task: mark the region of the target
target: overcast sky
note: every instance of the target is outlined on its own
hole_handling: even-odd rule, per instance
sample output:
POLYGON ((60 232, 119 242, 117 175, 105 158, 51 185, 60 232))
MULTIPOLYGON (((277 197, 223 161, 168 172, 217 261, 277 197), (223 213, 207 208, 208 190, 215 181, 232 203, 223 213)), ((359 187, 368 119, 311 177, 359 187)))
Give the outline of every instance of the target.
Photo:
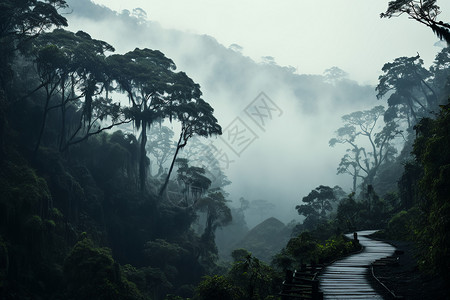
MULTIPOLYGON (((170 0, 161 1, 149 0, 94 0, 95 3, 101 4, 119 12, 125 9, 143 8, 147 13, 148 20, 159 22, 163 27, 182 30, 194 33, 211 35, 226 47, 234 43, 243 47, 243 54, 259 62, 262 56, 272 56, 279 65, 296 67, 299 73, 308 74, 322 74, 324 70, 333 66, 337 66, 349 73, 351 78, 361 83, 376 84, 382 65, 400 56, 414 56, 418 51, 427 66, 431 64, 439 48, 433 45, 438 41, 429 28, 404 16, 390 19, 380 19, 379 15, 386 10, 388 0, 365 1, 357 0, 317 0, 313 1, 297 0, 270 1, 214 0, 196 0, 192 1, 170 0)), ((437 1, 443 12, 439 18, 444 21, 450 21, 450 1, 437 1)))
MULTIPOLYGON (((336 168, 345 152, 345 146, 328 148, 328 141, 342 124, 341 116, 357 110, 364 110, 384 103, 375 99, 375 87, 383 65, 401 56, 416 56, 418 51, 428 67, 441 47, 434 46, 438 40, 427 27, 407 18, 380 19, 379 14, 387 9, 388 0, 317 0, 313 1, 295 0, 250 2, 241 0, 177 0, 154 1, 150 0, 92 0, 119 12, 139 8, 146 10, 148 23, 136 28, 136 18, 123 15, 105 14, 80 0, 69 0, 75 7, 74 14, 68 15, 71 31, 83 30, 112 44, 120 54, 136 47, 158 49, 174 60, 179 68, 201 85, 204 97, 215 108, 215 115, 224 129, 229 128, 238 117, 254 125, 243 110, 263 91, 284 112, 263 130, 252 128, 259 138, 239 156, 232 156, 231 150, 218 139, 210 139, 215 147, 230 154, 233 163, 223 169, 233 184, 225 188, 235 202, 241 197, 251 200, 265 199, 277 205, 270 213, 284 222, 299 219, 295 207, 305 195, 320 184, 331 186, 338 185, 350 192, 351 177, 347 175, 336 175, 336 168), (243 54, 260 63, 262 56, 272 56, 279 65, 296 67, 299 74, 323 74, 325 69, 337 66, 349 73, 350 78, 362 84, 372 84, 366 87, 345 81, 350 85, 332 91, 315 81, 323 80, 314 76, 292 76, 289 72, 254 63, 234 52, 224 50, 209 39, 197 38, 196 34, 207 34, 226 47, 236 43, 243 47, 243 54), (161 30, 155 23, 165 28, 189 32, 194 34, 181 34, 177 31, 161 30), (213 55, 207 51, 218 50, 213 55)), ((446 4, 439 3, 444 11, 441 20, 450 21, 450 0, 445 0, 446 4)), ((247 215, 247 223, 252 226, 261 220, 250 220, 247 215)))

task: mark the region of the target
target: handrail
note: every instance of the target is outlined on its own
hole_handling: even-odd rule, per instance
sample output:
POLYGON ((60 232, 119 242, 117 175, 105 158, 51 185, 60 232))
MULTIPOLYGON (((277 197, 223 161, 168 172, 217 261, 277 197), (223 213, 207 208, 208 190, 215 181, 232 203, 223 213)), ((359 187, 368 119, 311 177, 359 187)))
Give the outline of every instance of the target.
POLYGON ((402 296, 397 295, 382 282, 376 276, 374 273, 373 263, 371 266, 371 274, 374 279, 390 294, 391 294, 394 299, 404 299, 404 297, 402 296))
POLYGON ((332 298, 333 295, 344 296, 348 296, 348 299, 357 298, 365 295, 379 299, 381 296, 370 285, 367 278, 367 271, 363 271, 363 268, 368 268, 373 262, 378 260, 384 256, 389 256, 395 250, 392 246, 373 241, 366 237, 371 231, 362 231, 360 241, 362 248, 345 257, 347 258, 334 260, 330 265, 323 269, 320 275, 321 287, 324 293, 332 298), (339 275, 343 272, 343 276, 339 275))
POLYGON ((286 272, 286 280, 284 280, 282 284, 283 286, 282 291, 278 294, 283 300, 292 299, 304 299, 306 298, 316 300, 323 300, 323 294, 319 288, 319 282, 316 278, 321 268, 320 266, 308 266, 299 271, 297 270, 286 272))

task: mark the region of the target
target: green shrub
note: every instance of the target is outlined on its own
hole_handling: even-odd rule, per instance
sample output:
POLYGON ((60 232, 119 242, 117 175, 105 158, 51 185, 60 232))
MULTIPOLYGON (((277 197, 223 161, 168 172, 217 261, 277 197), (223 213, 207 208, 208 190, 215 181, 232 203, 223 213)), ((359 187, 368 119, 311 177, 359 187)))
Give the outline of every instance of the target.
POLYGON ((235 300, 240 299, 240 290, 235 287, 225 276, 213 275, 215 276, 205 276, 198 286, 196 292, 196 298, 194 299, 203 300, 219 299, 226 300, 235 300))
POLYGON ((351 241, 348 240, 341 235, 330 239, 325 242, 325 244, 319 245, 319 261, 325 262, 329 262, 341 257, 347 255, 353 251, 358 250, 360 246, 355 244, 351 241))
POLYGON ((392 217, 389 221, 387 227, 384 231, 384 237, 389 239, 398 240, 414 240, 414 228, 420 217, 420 213, 416 207, 411 209, 405 212, 405 210, 401 211, 392 217))
POLYGON ((115 263, 111 255, 111 250, 107 248, 103 248, 95 247, 92 240, 84 236, 74 247, 66 260, 64 267, 64 274, 68 284, 67 299, 125 299, 129 300, 136 299, 143 299, 135 284, 128 281, 122 273, 119 265, 115 263))
POLYGON ((348 240, 342 235, 336 236, 321 242, 313 238, 308 232, 304 232, 297 237, 291 239, 288 243, 287 247, 281 252, 285 255, 289 255, 297 262, 291 265, 298 265, 310 263, 323 263, 328 262, 349 254, 360 249, 360 244, 348 240))

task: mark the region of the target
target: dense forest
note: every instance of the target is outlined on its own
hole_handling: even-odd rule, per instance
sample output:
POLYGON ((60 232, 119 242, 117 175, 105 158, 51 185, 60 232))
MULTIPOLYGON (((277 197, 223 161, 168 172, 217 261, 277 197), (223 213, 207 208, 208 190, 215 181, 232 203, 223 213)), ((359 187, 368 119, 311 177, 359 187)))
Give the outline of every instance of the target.
MULTIPOLYGON (((62 11, 69 7, 65 0, 0 0, 0 298, 8 299, 277 299, 284 273, 306 263, 328 262, 359 249, 359 245, 346 239, 342 234, 365 229, 381 229, 380 238, 411 241, 415 245, 418 264, 422 271, 450 282, 450 198, 450 47, 442 49, 428 69, 420 56, 399 57, 385 64, 375 90, 378 105, 342 115, 342 125, 329 140, 329 147, 346 149, 337 169, 337 174, 346 174, 351 182, 351 191, 322 184, 300 199, 295 209, 304 221, 286 226, 274 218, 267 219, 246 236, 245 212, 250 202, 241 197, 239 207, 232 207, 226 187, 232 184, 203 140, 223 134, 214 110, 204 98, 199 84, 177 67, 176 62, 157 49, 139 48, 117 55, 113 44, 93 38, 88 32, 67 30, 68 22, 62 11), (219 256, 218 244, 227 246, 228 256, 219 256)), ((434 1, 398 1, 390 1, 382 19, 405 14, 429 27, 431 33, 450 44, 450 24, 436 20, 440 10, 434 1)), ((306 79, 330 90, 337 84, 356 90, 353 83, 343 80, 345 73, 338 68, 330 68, 324 77, 306 79)), ((302 104, 306 111, 318 109, 305 83, 293 93, 311 101, 302 104)), ((272 63, 266 66, 294 83, 292 71, 272 63)), ((261 210, 271 210, 267 203, 260 201, 261 210)))

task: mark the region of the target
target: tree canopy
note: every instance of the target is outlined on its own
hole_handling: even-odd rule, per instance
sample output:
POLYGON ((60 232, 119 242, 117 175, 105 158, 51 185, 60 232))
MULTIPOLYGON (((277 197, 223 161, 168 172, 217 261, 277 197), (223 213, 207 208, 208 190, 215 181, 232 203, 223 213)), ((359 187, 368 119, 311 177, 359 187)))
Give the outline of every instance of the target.
POLYGON ((443 38, 450 45, 450 24, 438 21, 438 17, 441 12, 436 0, 394 0, 396 1, 389 1, 387 11, 379 15, 383 18, 387 18, 396 17, 406 13, 411 18, 431 28, 434 33, 442 40, 443 38))
POLYGON ((333 203, 339 201, 344 193, 342 189, 338 185, 333 188, 326 186, 320 185, 309 193, 309 194, 301 199, 304 204, 298 205, 295 207, 299 214, 304 216, 307 218, 303 223, 307 228, 311 228, 316 225, 320 221, 322 221, 326 219, 328 213, 333 210, 333 203))
POLYGON ((353 190, 355 191, 357 187, 357 180, 362 179, 364 185, 371 184, 376 175, 381 165, 393 157, 396 151, 392 144, 394 139, 402 132, 398 128, 398 124, 394 122, 388 122, 382 127, 380 123, 385 111, 383 106, 377 106, 369 110, 357 111, 343 116, 344 126, 337 130, 335 138, 330 139, 329 144, 332 147, 338 144, 346 144, 350 146, 341 161, 338 168, 338 174, 346 173, 351 175, 353 179, 353 190), (368 143, 368 149, 359 143, 368 143), (364 137, 362 142, 359 137, 364 137))

